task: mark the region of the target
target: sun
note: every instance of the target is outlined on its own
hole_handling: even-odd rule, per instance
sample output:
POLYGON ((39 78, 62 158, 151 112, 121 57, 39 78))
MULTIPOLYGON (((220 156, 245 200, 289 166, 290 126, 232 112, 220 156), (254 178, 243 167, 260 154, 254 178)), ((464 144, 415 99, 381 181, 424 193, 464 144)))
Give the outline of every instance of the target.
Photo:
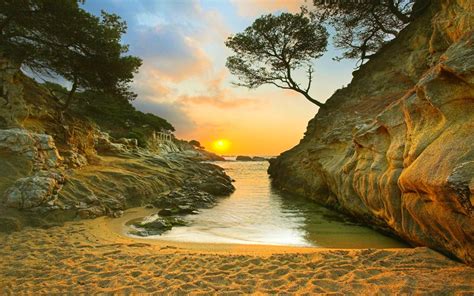
POLYGON ((215 140, 212 144, 213 149, 218 152, 223 152, 227 151, 230 145, 230 143, 228 140, 224 139, 217 139, 219 140, 215 140))

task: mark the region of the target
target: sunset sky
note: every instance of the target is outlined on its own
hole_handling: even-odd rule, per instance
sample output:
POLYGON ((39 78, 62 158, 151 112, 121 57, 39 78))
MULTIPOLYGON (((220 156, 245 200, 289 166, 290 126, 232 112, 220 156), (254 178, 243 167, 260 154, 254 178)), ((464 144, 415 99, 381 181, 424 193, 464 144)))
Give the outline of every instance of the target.
MULTIPOLYGON (((98 15, 101 9, 120 15, 128 24, 128 30, 123 42, 130 44, 130 53, 143 58, 143 65, 132 86, 139 96, 133 103, 137 109, 164 117, 176 127, 176 137, 188 140, 196 139, 212 151, 214 141, 225 138, 229 143, 227 151, 217 151, 225 154, 276 155, 296 145, 302 137, 307 123, 317 111, 317 107, 298 94, 269 86, 249 90, 231 85, 231 81, 236 81, 225 67, 226 57, 232 54, 223 44, 228 36, 242 31, 260 15, 285 11, 296 12, 304 1, 280 0, 137 0, 87 0, 84 6, 86 10, 98 15)), ((330 46, 327 53, 315 62, 315 78, 311 93, 313 97, 324 102, 335 90, 350 82, 355 61, 336 62, 331 59, 339 53, 330 46)))

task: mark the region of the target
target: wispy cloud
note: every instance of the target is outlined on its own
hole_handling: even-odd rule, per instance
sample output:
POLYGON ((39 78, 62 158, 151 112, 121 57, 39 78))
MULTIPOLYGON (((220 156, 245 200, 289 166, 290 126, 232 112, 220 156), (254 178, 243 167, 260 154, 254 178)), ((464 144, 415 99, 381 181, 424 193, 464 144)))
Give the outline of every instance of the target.
POLYGON ((232 4, 237 8, 237 11, 240 15, 253 17, 258 16, 262 14, 266 14, 281 11, 294 12, 298 12, 300 7, 305 4, 308 4, 308 1, 302 0, 231 0, 232 4))
POLYGON ((228 74, 228 70, 222 70, 211 79, 206 82, 206 89, 198 94, 190 95, 184 95, 180 96, 179 101, 187 104, 202 105, 207 105, 221 109, 229 109, 238 108, 251 105, 255 106, 259 104, 258 100, 254 98, 246 98, 235 93, 229 86, 225 86, 224 84, 228 74))

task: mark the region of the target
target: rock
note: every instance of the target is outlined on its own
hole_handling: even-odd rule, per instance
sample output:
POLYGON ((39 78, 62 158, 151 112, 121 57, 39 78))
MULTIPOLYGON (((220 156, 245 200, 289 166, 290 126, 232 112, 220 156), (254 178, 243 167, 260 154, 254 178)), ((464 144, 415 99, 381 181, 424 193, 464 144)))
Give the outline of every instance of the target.
POLYGON ((236 157, 236 161, 252 161, 252 157, 248 156, 244 156, 240 155, 236 157))
POLYGON ((91 219, 99 217, 105 215, 106 211, 106 209, 102 206, 92 206, 94 207, 90 207, 83 209, 79 209, 77 213, 78 213, 79 217, 83 219, 91 219))
POLYGON ((345 212, 366 223, 392 233, 415 245, 431 247, 474 265, 474 222, 472 201, 474 172, 472 164, 474 160, 474 62, 472 1, 432 1, 432 9, 404 29, 395 40, 385 47, 358 70, 348 86, 335 92, 309 123, 304 137, 298 145, 272 161, 269 170, 273 183, 280 188, 314 199, 321 203, 345 212))
POLYGON ((133 138, 121 138, 116 141, 117 143, 125 145, 127 148, 132 149, 137 149, 138 147, 138 140, 133 138))
POLYGON ((20 127, 25 119, 28 118, 29 113, 29 109, 23 97, 23 90, 24 88, 22 84, 18 83, 18 78, 21 74, 19 65, 17 65, 8 60, 7 60, 0 56, 0 107, 0 128, 5 128, 20 127))
POLYGON ((50 135, 33 133, 25 129, 15 128, 11 129, 0 130, 0 152, 21 156, 32 161, 36 170, 54 168, 58 167, 61 163, 62 159, 59 154, 55 145, 53 138, 50 135))
POLYGON ((178 218, 172 217, 162 217, 155 215, 143 218, 140 222, 131 223, 134 227, 136 229, 130 233, 132 234, 140 236, 160 235, 167 231, 171 230, 173 226, 182 226, 186 225, 185 221, 178 218))
POLYGON ((106 153, 119 154, 126 152, 128 150, 126 145, 121 143, 114 143, 112 142, 109 134, 104 132, 98 132, 95 139, 95 147, 98 152, 106 153))
POLYGON ((264 157, 254 156, 253 158, 252 156, 252 161, 264 161, 268 160, 264 157))
POLYGON ((22 228, 22 226, 19 220, 18 219, 11 217, 0 217, 0 232, 9 233, 21 230, 22 228))
POLYGON ((177 205, 176 207, 170 208, 161 209, 158 213, 159 215, 165 217, 163 216, 183 215, 191 214, 195 214, 197 213, 197 209, 191 205, 177 205))
MULTIPOLYGON (((208 208, 214 205, 216 201, 216 197, 206 192, 200 191, 195 188, 191 188, 186 188, 178 189, 167 193, 159 195, 157 199, 152 203, 155 207, 169 209, 170 215, 175 214, 180 211, 189 211, 191 212, 198 208, 208 208)), ((163 213, 167 214, 166 209, 163 213)))
POLYGON ((83 155, 74 151, 71 150, 61 151, 61 155, 64 160, 63 163, 67 166, 71 168, 79 168, 84 166, 88 164, 88 162, 87 158, 83 155))
POLYGON ((124 212, 121 210, 116 211, 112 212, 109 216, 113 218, 118 218, 122 217, 124 212))
POLYGON ((22 178, 18 180, 9 188, 5 192, 4 202, 7 207, 22 209, 26 209, 39 206, 51 201, 56 198, 58 190, 59 190, 64 182, 64 177, 59 174, 47 172, 42 172, 38 174, 30 177, 22 178))
POLYGON ((208 182, 204 182, 198 185, 198 189, 200 190, 214 195, 221 196, 227 195, 233 192, 235 189, 233 185, 228 183, 229 182, 219 182, 219 180, 215 180, 215 181, 208 182))

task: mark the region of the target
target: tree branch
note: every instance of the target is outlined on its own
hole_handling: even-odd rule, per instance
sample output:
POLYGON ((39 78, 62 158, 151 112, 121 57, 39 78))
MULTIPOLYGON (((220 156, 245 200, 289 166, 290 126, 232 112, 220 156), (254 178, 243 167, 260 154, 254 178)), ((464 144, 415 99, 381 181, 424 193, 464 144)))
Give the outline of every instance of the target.
POLYGON ((312 76, 313 70, 311 64, 308 68, 307 74, 308 72, 308 84, 306 90, 306 92, 309 92, 311 86, 312 80, 312 76))
POLYGON ((409 23, 412 19, 399 10, 397 5, 395 4, 394 0, 387 0, 386 3, 387 6, 390 11, 391 12, 401 21, 406 24, 407 23, 409 23))

